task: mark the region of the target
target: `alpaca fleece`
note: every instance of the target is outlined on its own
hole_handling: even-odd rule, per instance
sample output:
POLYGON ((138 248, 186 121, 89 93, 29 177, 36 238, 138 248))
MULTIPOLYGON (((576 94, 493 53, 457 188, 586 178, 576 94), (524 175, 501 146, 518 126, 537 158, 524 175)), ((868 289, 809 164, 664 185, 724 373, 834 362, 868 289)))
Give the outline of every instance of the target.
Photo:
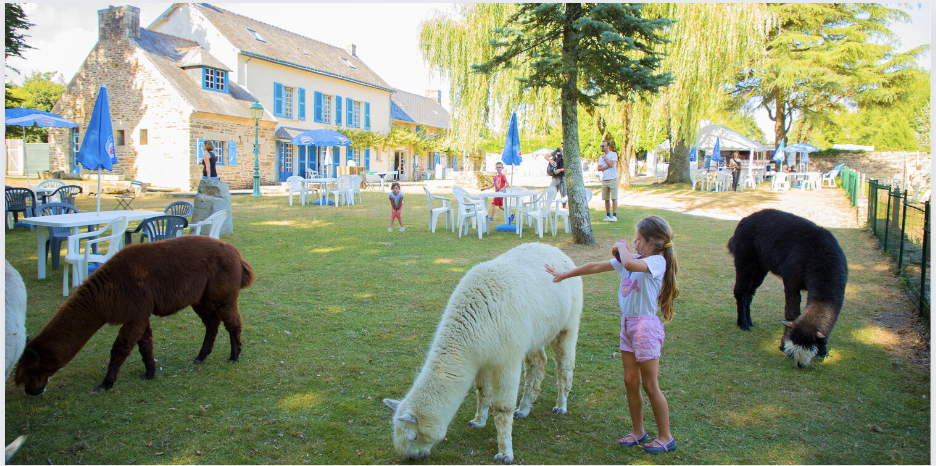
POLYGON ((9 262, 5 260, 5 326, 6 330, 5 339, 5 353, 6 365, 5 380, 9 378, 14 367, 24 350, 26 343, 25 319, 26 315, 26 287, 19 273, 13 268, 9 262))
POLYGON ((780 322, 785 326, 779 348, 801 368, 808 366, 813 357, 826 357, 828 339, 843 305, 848 272, 846 257, 832 233, 808 220, 786 212, 772 209, 764 209, 741 220, 727 246, 734 259, 736 274, 734 293, 737 304, 737 325, 744 330, 749 330, 752 324, 750 307, 754 294, 769 271, 783 280, 785 299, 784 319, 780 322), (801 291, 807 292, 806 306, 801 315, 801 291))
POLYGON ((544 346, 548 343, 554 351, 558 381, 558 398, 553 413, 564 413, 572 381, 577 335, 582 306, 582 282, 579 276, 553 284, 551 275, 544 270, 546 263, 559 270, 570 270, 575 264, 556 247, 534 243, 518 246, 490 261, 475 266, 460 281, 450 298, 437 329, 427 358, 412 388, 402 401, 384 399, 385 403, 393 409, 393 446, 398 453, 412 459, 428 456, 432 446, 444 438, 449 424, 472 384, 476 387, 477 403, 475 418, 468 423, 475 428, 485 427, 489 410, 493 409, 497 435, 498 451, 494 461, 506 463, 513 461, 512 438, 513 417, 526 417, 538 395, 545 373, 546 357, 544 346), (517 408, 517 399, 522 373, 526 373, 522 398, 517 408))
POLYGON ((237 361, 241 350, 241 318, 238 308, 239 290, 251 285, 255 274, 233 245, 210 237, 190 235, 161 241, 128 245, 116 254, 85 280, 36 336, 30 340, 16 369, 15 380, 17 385, 25 384, 26 394, 37 395, 43 392, 50 376, 67 364, 103 324, 122 325, 113 346, 107 374, 98 389, 110 389, 116 380, 120 367, 137 344, 146 370, 143 378, 152 379, 155 374, 152 331, 149 322, 151 315, 168 316, 190 306, 206 325, 206 335, 195 363, 203 361, 212 350, 219 326, 223 322, 230 336, 231 346, 230 361, 237 361))

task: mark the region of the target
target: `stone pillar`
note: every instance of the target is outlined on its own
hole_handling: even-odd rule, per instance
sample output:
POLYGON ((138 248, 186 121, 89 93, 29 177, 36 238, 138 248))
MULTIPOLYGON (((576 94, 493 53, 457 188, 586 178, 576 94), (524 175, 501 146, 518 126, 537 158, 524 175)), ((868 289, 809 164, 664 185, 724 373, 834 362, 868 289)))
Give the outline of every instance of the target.
POLYGON ((233 233, 233 214, 231 203, 229 188, 227 184, 221 181, 203 179, 200 181, 194 201, 194 210, 192 216, 192 223, 200 222, 215 213, 221 210, 228 210, 228 215, 221 229, 220 234, 223 235, 233 233))

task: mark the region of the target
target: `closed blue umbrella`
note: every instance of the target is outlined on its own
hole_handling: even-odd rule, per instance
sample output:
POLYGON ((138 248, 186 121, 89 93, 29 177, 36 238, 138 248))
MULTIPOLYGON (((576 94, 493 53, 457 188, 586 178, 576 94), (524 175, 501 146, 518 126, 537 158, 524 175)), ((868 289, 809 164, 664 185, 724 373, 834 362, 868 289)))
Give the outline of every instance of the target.
POLYGON ((715 147, 714 145, 712 156, 710 160, 716 162, 716 168, 717 166, 717 162, 721 162, 723 160, 721 156, 720 155, 720 137, 716 139, 715 147))
POLYGON ((113 170, 113 165, 117 163, 112 125, 110 117, 109 104, 106 87, 102 86, 98 95, 92 114, 89 125, 76 158, 85 169, 98 171, 97 202, 97 212, 100 213, 100 181, 102 169, 113 170))
POLYGON ((29 178, 25 148, 25 127, 33 127, 31 126, 46 127, 75 128, 78 124, 54 114, 36 109, 16 108, 5 109, 5 126, 21 126, 23 129, 23 142, 24 148, 23 155, 24 169, 27 179, 27 187, 29 187, 29 178))
POLYGON ((784 144, 783 140, 781 140, 779 145, 775 151, 773 158, 772 156, 772 161, 775 162, 782 162, 784 158, 785 145, 784 144))
POLYGON ((695 162, 697 159, 697 147, 694 145, 690 151, 689 156, 690 163, 691 162, 695 162))
MULTIPOLYGON (((511 176, 510 185, 513 186, 513 180, 514 166, 520 165, 522 160, 516 114, 516 111, 512 113, 505 143, 502 153, 502 162, 506 165, 511 165, 511 176)), ((508 222, 508 226, 503 229, 504 225, 499 225, 496 231, 519 231, 518 229, 510 228, 508 222)))

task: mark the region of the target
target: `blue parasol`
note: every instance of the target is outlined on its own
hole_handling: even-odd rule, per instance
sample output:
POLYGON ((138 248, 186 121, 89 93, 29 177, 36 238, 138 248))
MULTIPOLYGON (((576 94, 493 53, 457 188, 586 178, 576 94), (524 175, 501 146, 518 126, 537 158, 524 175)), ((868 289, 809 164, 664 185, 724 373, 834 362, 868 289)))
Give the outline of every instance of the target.
POLYGON ((27 180, 27 187, 29 187, 29 178, 26 153, 25 148, 25 128, 34 126, 45 127, 73 128, 79 125, 52 113, 34 109, 18 108, 9 108, 5 110, 5 126, 21 126, 23 129, 23 154, 24 170, 27 180))
POLYGON ((716 142, 714 147, 713 149, 713 153, 710 160, 716 162, 716 168, 717 166, 717 162, 721 162, 723 160, 720 154, 721 150, 720 149, 720 137, 716 138, 716 142))
POLYGON ((118 162, 115 151, 115 145, 109 109, 109 102, 106 87, 102 86, 96 100, 88 128, 76 158, 85 169, 98 171, 97 200, 97 212, 100 213, 100 181, 102 169, 113 170, 113 165, 118 162))
POLYGON ((695 162, 697 159, 697 149, 695 144, 690 151, 689 156, 690 163, 691 162, 695 162))
POLYGON ((775 151, 774 155, 771 160, 774 162, 782 162, 784 158, 783 154, 785 150, 785 146, 783 140, 781 140, 779 145, 775 151))
POLYGON ((348 146, 352 145, 352 141, 347 137, 336 131, 328 129, 307 130, 294 137, 290 140, 290 144, 296 145, 326 147, 341 146, 348 146))
MULTIPOLYGON (((502 153, 502 162, 506 165, 511 165, 511 176, 510 185, 513 186, 513 180, 514 166, 520 165, 522 160, 516 114, 514 111, 511 116, 510 122, 504 147, 502 153)), ((500 225, 494 229, 498 231, 519 231, 508 223, 506 229, 499 229, 505 225, 500 225)))

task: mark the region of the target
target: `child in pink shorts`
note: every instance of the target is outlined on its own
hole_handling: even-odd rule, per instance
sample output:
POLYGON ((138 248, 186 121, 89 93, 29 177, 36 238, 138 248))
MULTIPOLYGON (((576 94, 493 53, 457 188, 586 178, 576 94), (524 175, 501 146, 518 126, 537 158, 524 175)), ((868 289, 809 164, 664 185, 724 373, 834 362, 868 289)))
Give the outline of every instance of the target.
POLYGON ((554 283, 575 276, 614 271, 621 276, 618 300, 622 311, 620 341, 627 400, 634 431, 617 441, 621 447, 632 447, 647 441, 648 437, 643 425, 643 401, 640 390, 642 386, 649 399, 658 427, 658 433, 653 441, 642 446, 643 451, 654 454, 675 450, 676 444, 670 430, 667 402, 658 384, 659 361, 665 336, 663 324, 657 312, 668 322, 674 315, 673 301, 680 294, 676 282, 677 264, 672 242, 673 233, 668 223, 660 217, 650 215, 637 223, 633 246, 637 254, 630 254, 632 248, 624 241, 618 241, 611 250, 615 258, 604 262, 592 262, 561 273, 547 265, 545 270, 554 276, 554 283))

